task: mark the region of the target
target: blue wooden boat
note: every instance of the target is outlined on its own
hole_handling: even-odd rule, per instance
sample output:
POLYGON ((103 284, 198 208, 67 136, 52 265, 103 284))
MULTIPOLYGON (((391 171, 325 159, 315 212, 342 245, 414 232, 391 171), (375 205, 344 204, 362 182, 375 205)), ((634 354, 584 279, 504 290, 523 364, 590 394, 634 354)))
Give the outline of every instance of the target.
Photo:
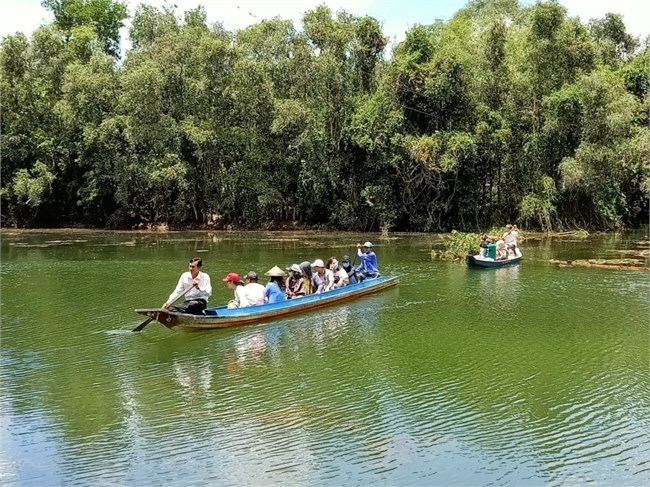
MULTIPOLYGON (((360 283, 353 284, 318 294, 314 294, 288 300, 284 302, 239 308, 228 309, 227 306, 208 307, 202 315, 195 315, 173 312, 159 308, 151 309, 135 309, 137 313, 149 317, 151 321, 156 320, 168 328, 181 331, 223 328, 255 323, 332 305, 358 298, 399 284, 399 276, 382 276, 377 278, 369 278, 360 283)), ((148 320, 133 331, 140 331, 149 321, 148 320)))
POLYGON ((466 261, 468 267, 481 268, 495 268, 502 267, 510 265, 515 264, 521 261, 522 257, 521 253, 519 251, 518 255, 510 257, 506 259, 500 260, 495 260, 491 258, 482 257, 479 255, 466 255, 466 261))

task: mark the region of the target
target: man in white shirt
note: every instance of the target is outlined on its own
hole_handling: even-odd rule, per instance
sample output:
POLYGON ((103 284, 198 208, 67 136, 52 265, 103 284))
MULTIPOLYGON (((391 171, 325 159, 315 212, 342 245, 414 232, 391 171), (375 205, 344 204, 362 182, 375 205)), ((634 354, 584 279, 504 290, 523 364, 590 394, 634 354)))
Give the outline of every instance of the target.
POLYGON ((264 304, 265 290, 265 286, 258 283, 258 277, 256 272, 250 271, 246 276, 244 280, 245 284, 244 289, 245 296, 247 304, 244 306, 252 306, 257 305, 264 304))
POLYGON ((175 289, 170 295, 168 299, 162 306, 163 309, 169 309, 169 311, 192 314, 202 314, 207 305, 208 298, 212 293, 211 283, 209 275, 201 271, 202 263, 201 258, 196 257, 189 260, 189 271, 182 274, 175 289), (183 295, 185 296, 185 301, 177 305, 172 304, 183 295))
POLYGON ((517 239, 518 233, 512 224, 506 224, 506 231, 503 235, 502 239, 504 240, 507 249, 512 250, 515 256, 517 253, 517 239))

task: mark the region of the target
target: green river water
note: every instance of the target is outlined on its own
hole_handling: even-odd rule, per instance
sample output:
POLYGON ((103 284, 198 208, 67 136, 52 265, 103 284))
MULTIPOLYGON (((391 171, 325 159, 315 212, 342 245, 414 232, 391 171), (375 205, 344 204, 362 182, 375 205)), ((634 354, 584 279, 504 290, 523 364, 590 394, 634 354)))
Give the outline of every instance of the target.
POLYGON ((308 233, 211 233, 3 232, 1 245, 0 478, 1 486, 376 485, 443 486, 650 485, 650 285, 649 272, 557 267, 549 259, 620 258, 627 249, 647 248, 648 230, 585 238, 537 238, 521 243, 524 259, 519 266, 482 271, 432 258, 431 250, 442 248, 436 235, 371 235, 308 233), (177 333, 152 323, 141 334, 129 331, 143 320, 132 309, 162 305, 192 256, 201 256, 214 287, 210 305, 225 303, 232 295, 221 280, 229 271, 262 273, 273 266, 352 253, 352 242, 373 240, 383 275, 401 275, 401 285, 359 300, 264 324, 196 333, 177 333))

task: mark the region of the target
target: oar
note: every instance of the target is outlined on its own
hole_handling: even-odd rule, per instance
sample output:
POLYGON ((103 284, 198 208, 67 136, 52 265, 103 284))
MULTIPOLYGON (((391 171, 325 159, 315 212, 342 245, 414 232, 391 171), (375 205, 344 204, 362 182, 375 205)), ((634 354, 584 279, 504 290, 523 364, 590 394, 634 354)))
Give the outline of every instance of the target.
POLYGON ((358 256, 358 248, 355 248, 354 251, 354 258, 352 263, 352 267, 354 267, 356 260, 358 256))
MULTIPOLYGON (((143 329, 151 322, 156 318, 152 317, 146 320, 131 331, 134 332, 139 332, 143 329)), ((194 285, 192 285, 181 294, 174 302, 179 301, 177 300, 184 296, 188 291, 194 287, 194 285)))
MULTIPOLYGON (((358 248, 355 248, 354 251, 354 258, 351 265, 353 276, 357 279, 356 275, 357 273, 355 269, 355 266, 356 260, 358 256, 358 248)), ((359 282, 358 279, 357 282, 359 282)))
POLYGON ((154 320, 154 318, 149 318, 143 322, 131 331, 134 332, 139 332, 147 326, 150 322, 154 320))

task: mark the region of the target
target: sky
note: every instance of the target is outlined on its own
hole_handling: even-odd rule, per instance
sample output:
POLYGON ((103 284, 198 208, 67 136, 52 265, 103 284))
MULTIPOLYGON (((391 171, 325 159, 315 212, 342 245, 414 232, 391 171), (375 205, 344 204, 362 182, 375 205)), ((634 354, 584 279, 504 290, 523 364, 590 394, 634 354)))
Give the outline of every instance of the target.
MULTIPOLYGON (((265 19, 277 16, 290 20, 298 27, 304 12, 324 3, 334 11, 342 9, 356 15, 369 15, 377 19, 382 25, 383 31, 393 44, 403 40, 405 32, 415 24, 431 24, 437 19, 446 20, 466 4, 468 0, 121 0, 126 1, 131 16, 140 3, 146 3, 160 8, 166 5, 175 7, 179 15, 200 4, 205 7, 209 22, 222 21, 227 29, 236 30, 265 19)), ((628 32, 643 39, 650 35, 650 0, 559 0, 571 16, 578 16, 584 24, 592 18, 601 18, 609 12, 622 14, 628 32)), ((19 32, 29 34, 40 25, 52 21, 53 15, 41 6, 41 0, 1 0, 2 14, 0 18, 0 37, 19 32)), ((123 33, 123 48, 128 48, 126 28, 123 33)), ((519 0, 523 4, 532 4, 535 0, 519 0)))

